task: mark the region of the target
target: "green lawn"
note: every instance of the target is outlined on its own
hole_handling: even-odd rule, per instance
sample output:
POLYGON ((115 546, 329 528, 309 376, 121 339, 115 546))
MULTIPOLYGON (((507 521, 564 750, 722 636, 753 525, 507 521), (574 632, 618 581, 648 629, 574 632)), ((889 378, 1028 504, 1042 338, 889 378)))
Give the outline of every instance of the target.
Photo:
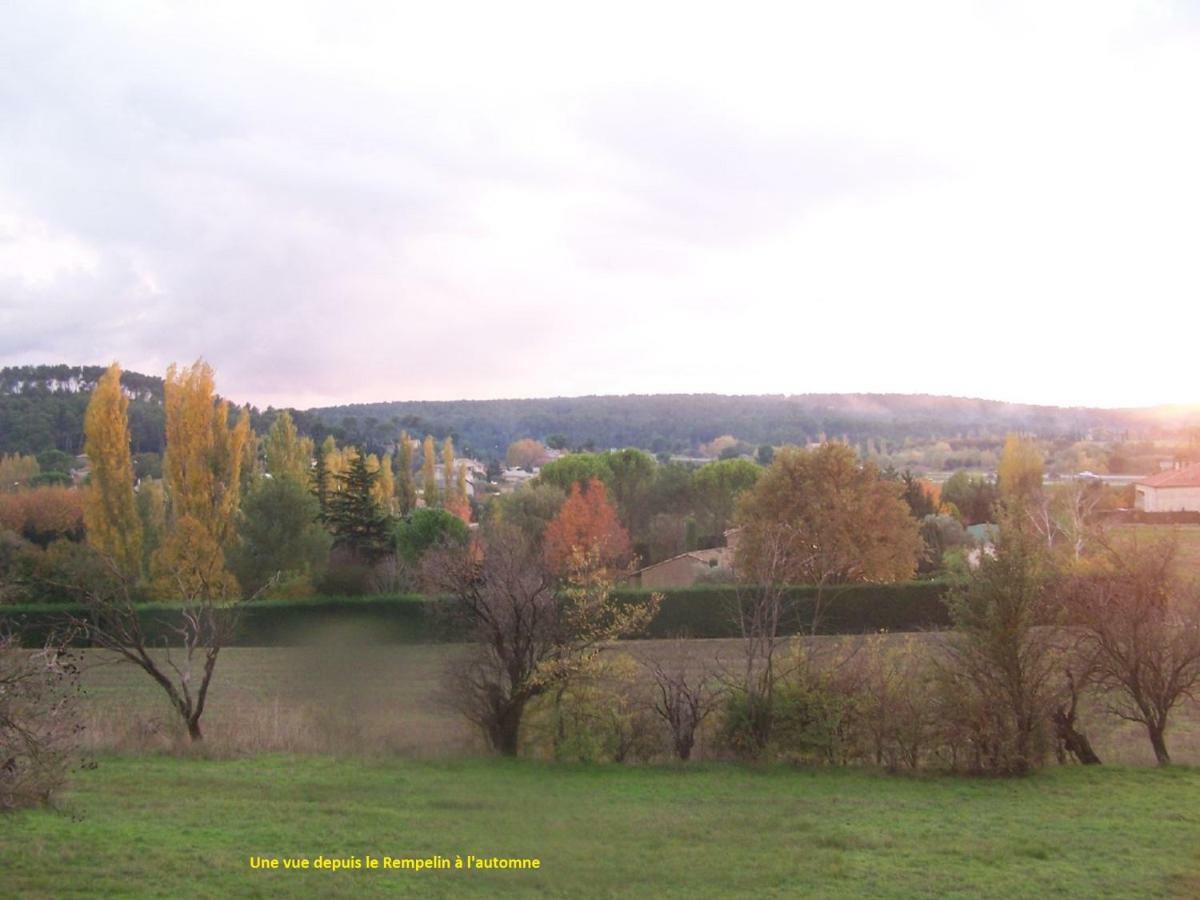
POLYGON ((421 897, 501 894, 567 896, 899 896, 1086 897, 1189 896, 1200 886, 1200 771, 1194 769, 1062 768, 1023 780, 891 777, 860 771, 755 770, 716 764, 685 769, 562 766, 488 760, 448 762, 339 761, 329 757, 256 757, 218 761, 147 756, 102 758, 98 769, 80 773, 58 811, 26 812, 0 819, 0 895, 77 896, 94 892, 177 896, 351 896, 402 892, 421 897), (321 854, 338 857, 497 856, 541 859, 537 871, 252 871, 249 856, 314 858, 321 854))

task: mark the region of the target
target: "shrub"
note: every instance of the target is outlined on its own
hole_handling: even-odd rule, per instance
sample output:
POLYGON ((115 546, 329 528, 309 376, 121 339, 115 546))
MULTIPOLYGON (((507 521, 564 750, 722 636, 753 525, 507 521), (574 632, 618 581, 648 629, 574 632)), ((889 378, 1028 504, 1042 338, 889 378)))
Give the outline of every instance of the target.
POLYGON ((587 671, 531 704, 522 741, 524 752, 533 755, 563 761, 622 763, 647 760, 659 754, 663 744, 662 728, 640 693, 641 672, 635 662, 626 654, 598 656, 587 671))
POLYGON ((39 652, 23 651, 11 635, 0 635, 0 811, 47 804, 65 783, 79 728, 74 700, 78 690, 78 671, 71 655, 55 644, 49 644, 39 652))
POLYGON ((859 756, 855 734, 860 704, 857 679, 849 664, 852 658, 843 657, 840 646, 829 656, 819 660, 810 644, 802 640, 795 640, 778 666, 771 691, 753 700, 743 684, 736 684, 726 695, 721 733, 722 743, 736 755, 745 758, 782 760, 808 764, 842 764, 859 756), (765 727, 760 717, 770 718, 769 727, 765 727))
POLYGON ((933 754, 936 734, 935 701, 935 671, 929 660, 928 646, 920 647, 910 635, 888 639, 882 636, 873 636, 861 652, 860 727, 861 751, 864 757, 893 771, 901 767, 917 769, 933 754))
POLYGON ((83 537, 83 495, 81 491, 60 485, 38 487, 0 495, 0 528, 17 532, 30 541, 43 547, 60 538, 79 540, 83 537))

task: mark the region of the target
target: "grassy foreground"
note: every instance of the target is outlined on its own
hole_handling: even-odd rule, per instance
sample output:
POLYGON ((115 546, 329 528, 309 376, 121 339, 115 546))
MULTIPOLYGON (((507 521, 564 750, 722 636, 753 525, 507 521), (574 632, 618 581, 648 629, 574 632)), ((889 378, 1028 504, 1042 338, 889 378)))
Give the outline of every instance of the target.
POLYGON ((394 893, 426 897, 500 894, 572 896, 1188 896, 1200 886, 1200 770, 1058 768, 1021 781, 891 777, 858 771, 753 770, 717 764, 686 769, 561 766, 493 761, 364 763, 321 757, 261 757, 220 761, 149 756, 104 759, 97 770, 79 773, 61 808, 0 817, 0 892, 6 896, 78 896, 92 893, 173 896, 355 896, 394 893), (292 871, 251 869, 250 857, 315 857, 497 856, 540 859, 539 870, 498 871, 377 869, 292 871))

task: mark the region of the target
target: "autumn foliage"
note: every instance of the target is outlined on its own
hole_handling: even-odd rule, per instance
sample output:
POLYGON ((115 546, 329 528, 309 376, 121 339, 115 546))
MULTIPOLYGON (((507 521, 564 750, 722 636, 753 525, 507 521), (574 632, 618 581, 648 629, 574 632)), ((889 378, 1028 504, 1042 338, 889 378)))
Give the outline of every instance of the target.
POLYGON ((531 438, 523 438, 513 443, 508 447, 506 455, 506 464, 511 467, 523 468, 531 470, 540 466, 550 459, 545 446, 540 442, 531 438))
POLYGON ((930 500, 935 510, 942 510, 941 491, 941 485, 928 479, 920 479, 918 483, 921 489, 930 500))
POLYGON ((135 576, 141 571, 143 542, 142 525, 137 510, 133 484, 133 472, 128 421, 128 401, 120 386, 121 369, 114 363, 98 381, 85 414, 85 449, 91 465, 91 483, 84 508, 88 542, 109 559, 126 575, 135 576))
POLYGON ((629 535, 619 522, 616 510, 608 500, 604 484, 597 479, 591 479, 583 489, 578 482, 572 485, 571 492, 559 512, 547 527, 544 537, 544 551, 548 564, 556 571, 564 572, 571 568, 573 560, 585 557, 595 560, 602 568, 619 568, 630 561, 631 549, 629 535))
POLYGON ((18 533, 30 540, 43 546, 59 537, 78 539, 83 533, 83 493, 77 489, 60 486, 47 486, 0 495, 0 528, 18 533))
POLYGON ((236 518, 240 504, 240 479, 244 447, 250 437, 249 416, 244 409, 236 425, 229 425, 229 403, 216 400, 212 368, 202 361, 184 370, 171 365, 163 385, 167 449, 163 467, 171 510, 170 529, 155 561, 164 588, 212 598, 231 598, 240 592, 235 580, 225 567, 224 552, 234 538, 236 518))

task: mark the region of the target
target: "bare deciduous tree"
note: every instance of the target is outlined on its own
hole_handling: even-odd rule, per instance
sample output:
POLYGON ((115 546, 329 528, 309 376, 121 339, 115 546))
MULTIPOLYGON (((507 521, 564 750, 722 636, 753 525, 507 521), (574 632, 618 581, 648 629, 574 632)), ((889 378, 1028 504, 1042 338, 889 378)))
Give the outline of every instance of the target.
POLYGON ((1159 765, 1171 763, 1165 739, 1171 712, 1184 699, 1195 699, 1200 685, 1200 594, 1194 585, 1183 583, 1173 571, 1178 544, 1171 539, 1148 546, 1117 549, 1109 545, 1104 571, 1075 578, 1068 593, 1072 621, 1080 627, 1081 643, 1092 681, 1106 694, 1110 712, 1125 720, 1144 726, 1159 765))
MULTIPOLYGON (((90 580, 84 584, 58 585, 72 592, 87 610, 87 618, 74 618, 71 623, 87 636, 92 644, 118 654, 122 659, 139 667, 161 687, 185 727, 192 743, 202 740, 201 720, 221 649, 228 644, 236 630, 240 611, 240 601, 226 598, 221 591, 208 589, 204 581, 195 577, 178 577, 178 623, 166 626, 178 638, 178 650, 173 649, 169 639, 155 640, 147 634, 131 580, 107 559, 110 577, 90 580)), ((261 590, 269 590, 276 580, 272 579, 261 590)))
POLYGON ((691 650, 690 644, 684 639, 678 639, 670 650, 665 651, 665 657, 644 655, 639 660, 653 681, 653 696, 650 704, 655 714, 665 722, 669 730, 674 753, 682 762, 689 759, 695 745, 697 732, 704 721, 715 709, 718 697, 711 674, 691 650))
POLYGON ((616 604, 604 575, 582 557, 565 581, 548 566, 541 550, 522 531, 500 524, 469 547, 444 547, 429 553, 424 564, 426 582, 453 597, 453 614, 472 640, 471 648, 452 665, 450 689, 452 702, 467 718, 482 729, 492 749, 506 756, 517 754, 522 718, 530 701, 572 679, 608 643, 643 629, 657 609, 657 597, 641 604, 616 604))
POLYGON ((1068 755, 1083 765, 1097 765, 1101 763, 1088 738, 1077 726, 1077 715, 1080 686, 1070 668, 1065 671, 1066 687, 1064 695, 1052 713, 1056 742, 1056 755, 1060 763, 1066 762, 1068 755))
POLYGON ((70 635, 61 634, 51 637, 39 651, 23 650, 12 634, 0 634, 0 811, 49 802, 54 792, 64 784, 80 727, 74 702, 78 693, 78 670, 73 653, 68 650, 70 635))
POLYGON ((731 687, 743 694, 746 736, 754 753, 763 753, 770 742, 774 716, 774 694, 779 675, 777 653, 785 642, 780 633, 785 609, 788 575, 794 568, 792 559, 794 544, 786 524, 761 529, 755 554, 739 563, 736 599, 738 620, 744 648, 744 668, 731 687))

